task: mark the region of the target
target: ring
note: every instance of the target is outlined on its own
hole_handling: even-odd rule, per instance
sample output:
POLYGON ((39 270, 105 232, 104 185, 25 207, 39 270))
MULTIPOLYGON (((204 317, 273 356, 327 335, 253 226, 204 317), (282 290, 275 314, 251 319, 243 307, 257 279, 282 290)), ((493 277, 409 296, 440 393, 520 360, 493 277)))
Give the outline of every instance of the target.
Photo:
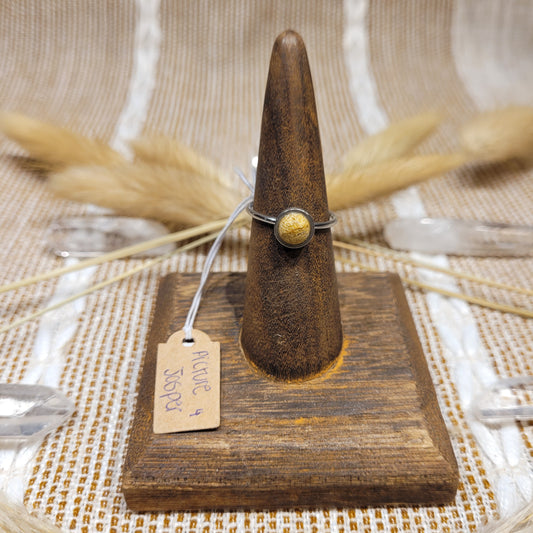
POLYGON ((332 227, 337 221, 336 215, 330 213, 329 221, 315 222, 310 214, 303 209, 293 207, 283 210, 277 217, 265 215, 254 210, 252 202, 248 207, 248 211, 253 218, 257 220, 274 226, 274 233, 277 240, 284 246, 288 248, 300 248, 308 244, 314 235, 315 230, 327 229, 332 227))

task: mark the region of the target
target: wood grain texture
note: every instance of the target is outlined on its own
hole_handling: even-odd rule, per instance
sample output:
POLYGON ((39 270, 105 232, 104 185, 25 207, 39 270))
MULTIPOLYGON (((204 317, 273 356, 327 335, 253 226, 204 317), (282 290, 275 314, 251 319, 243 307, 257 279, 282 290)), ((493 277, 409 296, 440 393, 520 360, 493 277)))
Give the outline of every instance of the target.
POLYGON ((195 325, 221 344, 221 427, 212 431, 158 435, 152 433, 152 414, 157 346, 182 326, 199 279, 199 274, 174 274, 162 279, 140 380, 138 401, 123 473, 123 489, 128 506, 135 510, 180 510, 381 505, 391 503, 440 505, 452 501, 458 484, 457 466, 429 374, 399 278, 394 274, 338 273, 345 343, 337 363, 320 377, 300 383, 285 383, 271 379, 252 367, 239 348, 245 275, 240 273, 213 273, 195 325))
MULTIPOLYGON (((247 356, 256 366, 275 378, 288 381, 308 378, 324 370, 338 357, 342 344, 342 335, 331 233, 329 229, 318 230, 310 242, 301 249, 287 249, 276 240, 272 226, 254 219, 251 230, 242 337, 242 346, 247 356)), ((329 221, 329 215, 317 115, 311 75, 304 43, 297 33, 288 30, 278 37, 272 51, 264 103, 254 201, 255 210, 265 215, 277 217, 285 209, 293 207, 304 209, 317 221, 329 221)))

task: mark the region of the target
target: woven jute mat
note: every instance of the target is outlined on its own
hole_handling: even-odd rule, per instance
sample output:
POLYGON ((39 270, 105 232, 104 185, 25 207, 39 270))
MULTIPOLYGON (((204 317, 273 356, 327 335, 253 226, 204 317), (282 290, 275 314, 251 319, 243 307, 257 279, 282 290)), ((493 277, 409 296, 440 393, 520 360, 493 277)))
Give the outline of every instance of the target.
MULTIPOLYGON (((60 124, 126 151, 127 140, 149 132, 174 136, 230 171, 235 165, 247 170, 258 149, 262 103, 271 48, 276 35, 289 27, 299 32, 306 42, 315 88, 326 172, 339 168, 343 154, 359 140, 398 120, 432 108, 443 112, 449 120, 421 150, 446 152, 456 148, 456 127, 479 111, 512 103, 533 104, 533 8, 530 2, 488 1, 484 2, 338 1, 209 1, 139 0, 135 2, 24 0, 0 3, 0 107, 60 124)), ((35 452, 2 462, 2 488, 67 531, 140 531, 473 531, 482 523, 526 504, 532 493, 532 426, 525 424, 499 429, 479 428, 468 416, 471 388, 487 373, 505 377, 532 374, 533 332, 532 321, 412 290, 406 292, 459 464, 461 481, 455 504, 436 508, 400 507, 204 513, 135 514, 127 509, 120 490, 121 468, 136 398, 137 381, 159 277, 171 271, 193 272, 200 270, 207 249, 200 247, 88 297, 76 305, 4 333, 0 347, 0 381, 48 383, 60 389, 76 403, 76 413, 60 431, 51 435, 35 452)), ((396 216, 412 213, 533 225, 533 174, 515 165, 466 167, 399 194, 340 213, 339 235, 379 240, 384 223, 396 216)), ((47 190, 46 180, 20 165, 21 150, 3 137, 0 141, 0 284, 60 266, 44 245, 46 229, 54 218, 93 212, 95 208, 58 199, 47 190)), ((0 317, 5 324, 38 309, 64 290, 83 287, 125 271, 139 260, 120 260, 67 279, 53 280, 2 295, 0 317)), ((519 286, 532 286, 533 260, 453 258, 451 266, 519 286)), ((241 271, 246 269, 247 233, 238 229, 222 248, 213 269, 241 271)), ((495 289, 477 289, 484 297, 526 307, 528 302, 495 289)), ((360 257, 370 265, 403 273, 405 268, 386 260, 360 257)))

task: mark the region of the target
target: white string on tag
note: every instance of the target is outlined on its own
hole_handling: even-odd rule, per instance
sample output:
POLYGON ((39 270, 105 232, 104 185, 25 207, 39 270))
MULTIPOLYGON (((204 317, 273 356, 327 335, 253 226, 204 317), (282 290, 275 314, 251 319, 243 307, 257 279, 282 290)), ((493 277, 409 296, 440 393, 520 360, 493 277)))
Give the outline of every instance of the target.
POLYGON ((235 167, 234 171, 241 180, 247 187, 251 192, 252 194, 254 193, 255 177, 255 168, 252 169, 252 173, 253 181, 251 182, 249 181, 243 172, 239 168, 235 167))
MULTIPOLYGON (((247 207, 253 201, 253 196, 249 196, 239 204, 230 216, 227 222, 215 240, 207 256, 201 276, 199 285, 192 302, 187 316, 185 322, 183 329, 185 333, 184 344, 192 344, 194 341, 192 334, 193 326, 203 293, 204 288, 213 262, 217 254, 221 244, 226 234, 230 227, 237 218, 247 207)), ((244 181, 248 188, 253 191, 253 187, 239 170, 236 174, 244 181)))

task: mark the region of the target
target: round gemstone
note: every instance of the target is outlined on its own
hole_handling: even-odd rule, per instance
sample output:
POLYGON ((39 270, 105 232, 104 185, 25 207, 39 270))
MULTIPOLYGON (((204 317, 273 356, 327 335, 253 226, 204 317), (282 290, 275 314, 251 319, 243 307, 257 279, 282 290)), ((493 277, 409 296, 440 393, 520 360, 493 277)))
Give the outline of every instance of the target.
POLYGON ((313 222, 309 214, 301 210, 288 210, 280 214, 277 221, 275 230, 276 236, 281 244, 288 247, 296 248, 304 246, 311 238, 313 234, 313 222))

